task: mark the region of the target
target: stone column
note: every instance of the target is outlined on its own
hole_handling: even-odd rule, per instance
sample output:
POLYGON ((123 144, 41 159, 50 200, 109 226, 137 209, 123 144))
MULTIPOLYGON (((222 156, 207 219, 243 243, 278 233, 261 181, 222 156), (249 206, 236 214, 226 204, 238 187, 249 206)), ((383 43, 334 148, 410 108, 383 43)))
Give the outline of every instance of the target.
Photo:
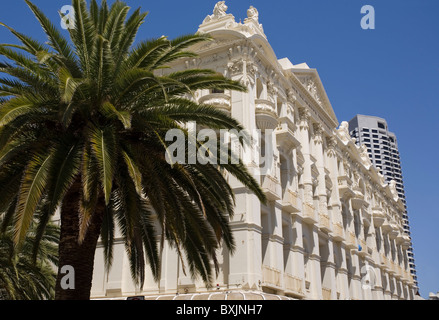
POLYGON ((305 293, 305 285, 304 262, 304 255, 303 232, 303 223, 300 216, 294 215, 292 218, 292 231, 291 256, 293 262, 292 265, 292 275, 297 277, 302 280, 302 292, 305 293))
POLYGON ((332 190, 331 195, 329 201, 329 205, 331 209, 331 217, 333 225, 338 224, 342 226, 341 207, 340 196, 338 186, 338 175, 339 175, 338 171, 337 154, 336 147, 337 141, 335 137, 327 138, 327 153, 328 167, 330 172, 330 176, 332 183, 332 190))
POLYGON ((354 249, 352 250, 351 251, 351 260, 353 268, 352 278, 351 283, 351 288, 352 298, 356 300, 360 300, 363 299, 362 289, 361 284, 361 268, 358 253, 358 251, 354 249))
POLYGON ((340 244, 340 253, 341 255, 340 259, 341 263, 339 268, 338 270, 337 281, 338 291, 340 292, 340 296, 339 299, 342 300, 346 300, 350 299, 350 294, 348 280, 348 272, 346 260, 346 252, 347 250, 344 243, 340 241, 339 246, 340 244))
POLYGON ((325 288, 326 286, 331 289, 331 300, 336 300, 337 298, 337 283, 335 273, 336 266, 335 262, 334 251, 334 243, 331 237, 330 239, 329 237, 327 246, 329 254, 326 263, 326 267, 324 280, 324 284, 325 288))
POLYGON ((313 128, 313 140, 315 153, 314 155, 316 159, 316 166, 319 173, 317 178, 318 182, 317 190, 317 194, 319 201, 318 210, 319 214, 328 216, 328 210, 327 206, 328 204, 325 175, 326 177, 325 169, 323 149, 323 130, 321 124, 314 123, 313 128))
POLYGON ((309 261, 311 273, 310 276, 311 287, 310 285, 311 297, 312 299, 321 300, 322 298, 322 287, 321 278, 320 259, 319 244, 318 227, 314 225, 309 225, 312 233, 313 245, 312 251, 309 256, 309 261))
POLYGON ((310 116, 308 111, 304 108, 299 108, 299 121, 300 119, 299 128, 299 138, 302 148, 301 148, 304 161, 303 167, 302 180, 304 187, 304 202, 313 205, 312 179, 311 168, 310 150, 309 139, 310 139, 309 132, 309 126, 310 116))
MULTIPOLYGON (((227 280, 227 284, 230 289, 244 288, 259 289, 259 284, 262 279, 262 274, 261 205, 257 197, 240 183, 236 178, 229 176, 228 180, 235 193, 236 201, 235 215, 231 223, 231 228, 235 237, 236 249, 234 254, 225 259, 229 266, 228 270, 229 274, 224 276, 227 280)), ((231 91, 231 115, 241 123, 250 132, 257 129, 256 122, 255 97, 255 86, 250 83, 245 83, 248 87, 248 92, 243 92, 231 91)), ((232 79, 238 81, 246 75, 246 71, 247 62, 242 59, 235 59, 228 65, 229 77, 232 79)), ((258 181, 260 179, 256 163, 248 165, 249 170, 258 181)), ((260 159, 256 159, 257 163, 260 159)))

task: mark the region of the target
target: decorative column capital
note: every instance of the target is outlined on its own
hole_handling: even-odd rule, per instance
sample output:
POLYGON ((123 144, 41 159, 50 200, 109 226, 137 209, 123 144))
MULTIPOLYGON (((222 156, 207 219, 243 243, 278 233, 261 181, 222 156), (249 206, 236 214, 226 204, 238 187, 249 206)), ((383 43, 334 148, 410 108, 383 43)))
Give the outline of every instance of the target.
POLYGON ((309 130, 309 121, 311 117, 308 110, 304 108, 299 108, 299 128, 302 130, 309 130))
POLYGON ((327 149, 327 153, 329 157, 336 157, 337 151, 336 152, 337 143, 337 139, 333 136, 329 137, 327 137, 326 140, 327 149))
POLYGON ((318 144, 323 144, 323 128, 321 124, 319 123, 314 123, 313 126, 313 138, 315 143, 318 144))

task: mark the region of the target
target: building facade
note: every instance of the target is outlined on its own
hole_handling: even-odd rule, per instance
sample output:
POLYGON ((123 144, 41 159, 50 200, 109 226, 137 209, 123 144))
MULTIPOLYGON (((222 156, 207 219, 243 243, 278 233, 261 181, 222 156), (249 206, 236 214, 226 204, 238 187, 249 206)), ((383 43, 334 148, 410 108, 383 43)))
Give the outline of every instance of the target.
MULTIPOLYGON (((373 164, 376 168, 380 169, 387 183, 394 181, 398 196, 404 204, 406 211, 403 216, 403 228, 406 235, 411 236, 407 208, 406 198, 405 194, 400 156, 397 142, 396 135, 388 130, 388 125, 385 119, 373 116, 357 115, 349 121, 349 130, 352 137, 356 139, 357 146, 364 144, 367 148, 369 156, 373 164)), ((407 250, 410 270, 417 286, 416 268, 412 243, 407 250)))
POLYGON ((176 251, 168 246, 163 249, 162 278, 158 284, 147 274, 144 288, 137 288, 133 285, 123 242, 116 240, 113 266, 108 274, 104 271, 103 254, 99 248, 96 256, 92 293, 93 298, 121 298, 140 295, 152 298, 191 294, 192 298, 209 296, 214 293, 226 295, 241 294, 302 299, 414 299, 414 281, 410 273, 407 251, 411 240, 403 231, 404 204, 392 183, 386 183, 384 178, 371 162, 365 146, 359 147, 350 136, 347 121, 339 124, 317 72, 305 64, 294 65, 287 59, 278 60, 265 35, 256 9, 251 6, 243 23, 236 22, 234 16, 227 13, 225 2, 221 1, 199 27, 199 32, 211 34, 214 40, 192 48, 199 56, 174 65, 172 71, 188 68, 209 68, 244 84, 248 88, 247 92, 198 91, 193 98, 202 103, 214 105, 228 113, 241 122, 246 129, 274 133, 265 137, 264 149, 272 146, 271 168, 264 175, 258 175, 260 162, 247 165, 259 180, 268 200, 266 205, 260 203, 256 196, 231 177, 229 181, 236 194, 236 208, 234 218, 230 222, 235 237, 236 249, 233 255, 222 249, 216 287, 208 290, 201 281, 184 275, 176 251))

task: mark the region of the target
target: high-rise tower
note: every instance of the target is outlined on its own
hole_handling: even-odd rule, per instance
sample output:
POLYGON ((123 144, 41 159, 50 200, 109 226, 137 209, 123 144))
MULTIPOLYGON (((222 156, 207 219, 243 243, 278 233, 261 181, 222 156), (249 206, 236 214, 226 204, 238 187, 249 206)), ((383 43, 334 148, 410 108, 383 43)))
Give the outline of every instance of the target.
MULTIPOLYGON (((397 141, 395 134, 389 131, 387 123, 385 119, 373 116, 357 115, 349 121, 349 131, 352 137, 355 138, 358 145, 366 145, 371 160, 375 167, 381 170, 386 182, 393 180, 396 182, 396 189, 405 206, 406 211, 403 217, 404 226, 404 232, 410 236, 410 231, 403 180, 400 157, 397 141)), ((411 272, 417 286, 417 280, 413 248, 411 244, 408 249, 408 253, 411 272)))

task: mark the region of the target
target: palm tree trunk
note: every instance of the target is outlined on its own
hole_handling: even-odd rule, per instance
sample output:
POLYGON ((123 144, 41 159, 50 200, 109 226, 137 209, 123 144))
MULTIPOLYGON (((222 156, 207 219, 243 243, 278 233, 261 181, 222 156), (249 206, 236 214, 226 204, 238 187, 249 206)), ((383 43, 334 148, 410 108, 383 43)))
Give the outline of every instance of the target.
POLYGON ((79 245, 79 219, 78 210, 81 188, 81 180, 77 179, 72 186, 63 201, 61 212, 61 230, 59 246, 59 266, 55 290, 55 300, 89 300, 92 283, 95 251, 101 228, 105 207, 101 200, 99 200, 94 214, 91 220, 87 233, 83 242, 79 245), (63 270, 64 266, 68 267, 63 270))

